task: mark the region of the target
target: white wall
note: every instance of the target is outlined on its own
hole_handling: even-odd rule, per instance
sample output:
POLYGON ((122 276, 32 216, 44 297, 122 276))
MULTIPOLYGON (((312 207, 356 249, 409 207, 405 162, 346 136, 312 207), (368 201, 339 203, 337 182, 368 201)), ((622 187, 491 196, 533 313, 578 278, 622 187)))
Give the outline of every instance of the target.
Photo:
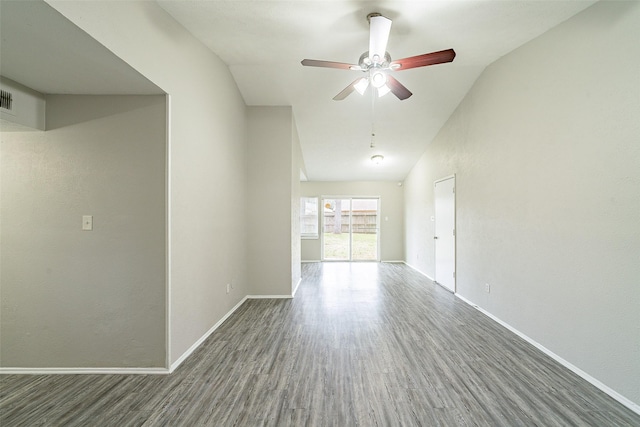
MULTIPOLYGON (((395 182, 381 181, 359 182, 326 182, 310 181, 301 183, 301 197, 339 196, 355 196, 380 197, 380 235, 381 261, 404 261, 404 189, 395 182)), ((321 239, 304 239, 301 243, 303 261, 319 261, 321 257, 321 239)))
POLYGON ((166 104, 164 96, 47 96, 46 132, 1 132, 1 171, 0 280, 1 284, 0 359, 4 368, 99 367, 163 367, 165 363, 165 267, 166 104), (94 231, 82 231, 82 215, 93 215, 94 231))
POLYGON ((247 158, 247 194, 248 200, 247 213, 248 253, 250 268, 249 278, 252 285, 252 294, 290 296, 300 277, 300 262, 299 237, 299 223, 291 221, 295 211, 298 216, 299 206, 294 199, 299 199, 298 193, 300 163, 298 138, 291 107, 248 107, 249 131, 247 158))
POLYGON ((640 405, 640 143, 640 4, 636 2, 601 2, 499 60, 487 68, 406 179, 406 261, 433 278, 433 228, 429 218, 433 213, 433 180, 457 173, 457 292, 632 401, 640 405), (491 293, 484 293, 485 282, 491 284, 491 293))
POLYGON ((215 55, 153 2, 73 1, 47 0, 49 4, 167 93, 171 99, 169 163, 170 263, 170 363, 175 362, 249 292, 246 262, 245 185, 246 120, 244 103, 227 66, 215 55), (226 293, 226 283, 234 283, 231 293, 226 293))

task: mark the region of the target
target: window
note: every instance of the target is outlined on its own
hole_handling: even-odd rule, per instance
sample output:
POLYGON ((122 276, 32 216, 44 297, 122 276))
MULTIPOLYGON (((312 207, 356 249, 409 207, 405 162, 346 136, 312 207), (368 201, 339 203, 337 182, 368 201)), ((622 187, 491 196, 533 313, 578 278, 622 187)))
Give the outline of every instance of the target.
POLYGON ((300 230, 301 238, 306 239, 318 239, 318 225, 319 221, 318 212, 318 198, 302 197, 300 205, 300 230))

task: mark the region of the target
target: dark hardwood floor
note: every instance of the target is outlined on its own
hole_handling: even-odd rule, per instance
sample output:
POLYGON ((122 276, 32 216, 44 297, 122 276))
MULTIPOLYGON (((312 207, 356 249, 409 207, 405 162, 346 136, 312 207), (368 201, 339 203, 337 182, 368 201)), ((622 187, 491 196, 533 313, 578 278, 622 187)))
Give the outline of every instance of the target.
POLYGON ((248 300, 189 358, 171 375, 5 375, 0 378, 0 423, 1 427, 46 425, 57 426, 252 426, 256 425, 331 426, 640 426, 640 417, 502 327, 404 265, 369 263, 304 264, 302 283, 294 300, 248 300))

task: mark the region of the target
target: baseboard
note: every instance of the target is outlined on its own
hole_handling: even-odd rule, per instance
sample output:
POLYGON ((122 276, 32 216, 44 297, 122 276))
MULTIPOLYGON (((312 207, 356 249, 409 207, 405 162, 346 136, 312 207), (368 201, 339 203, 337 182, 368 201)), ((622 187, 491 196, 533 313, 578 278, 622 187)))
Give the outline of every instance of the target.
POLYGON ((302 260, 301 263, 319 263, 323 261, 320 260, 302 260))
POLYGON ((410 264, 405 261, 402 261, 403 263, 417 272, 424 276, 431 281, 435 283, 435 279, 430 277, 428 275, 417 268, 410 264))
POLYGON ((300 277, 296 285, 293 290, 292 295, 292 297, 295 297, 295 295, 302 281, 302 277, 300 277))
POLYGON ((294 295, 249 295, 245 298, 250 299, 292 299, 294 295))
POLYGON ((138 375, 143 374, 145 375, 156 374, 166 375, 171 372, 165 368, 22 368, 2 367, 0 370, 0 375, 47 375, 64 374, 68 375, 85 374, 128 375, 138 375))
POLYGON ((205 340, 218 328, 248 299, 291 299, 293 295, 247 295, 239 302, 204 334, 168 368, 28 368, 0 367, 0 375, 18 374, 25 375, 74 374, 96 374, 119 375, 148 374, 169 374, 175 371, 205 340))
POLYGON ((170 366, 169 373, 174 372, 180 365, 220 326, 250 297, 246 296, 238 303, 226 314, 217 322, 199 339, 186 351, 170 366))
POLYGON ((290 299, 294 297, 291 295, 247 295, 212 327, 186 351, 170 366, 170 373, 175 371, 179 366, 182 363, 220 326, 248 299, 290 299))
POLYGON ((640 406, 609 387, 587 373, 556 354, 539 343, 513 327, 459 294, 455 292, 455 296, 467 304, 476 309, 491 319, 523 339, 553 359, 602 391, 620 403, 634 412, 640 415, 640 406))

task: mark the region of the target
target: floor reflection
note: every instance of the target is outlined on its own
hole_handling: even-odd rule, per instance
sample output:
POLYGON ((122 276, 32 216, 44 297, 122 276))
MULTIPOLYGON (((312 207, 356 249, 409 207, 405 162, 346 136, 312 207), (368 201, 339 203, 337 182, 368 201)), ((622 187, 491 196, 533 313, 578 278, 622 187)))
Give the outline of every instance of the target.
POLYGON ((328 262, 317 265, 319 279, 316 283, 316 294, 319 300, 314 301, 319 305, 315 309, 321 308, 322 313, 317 313, 325 321, 335 321, 343 324, 369 324, 381 321, 381 312, 383 293, 380 282, 380 263, 374 262, 328 262))

